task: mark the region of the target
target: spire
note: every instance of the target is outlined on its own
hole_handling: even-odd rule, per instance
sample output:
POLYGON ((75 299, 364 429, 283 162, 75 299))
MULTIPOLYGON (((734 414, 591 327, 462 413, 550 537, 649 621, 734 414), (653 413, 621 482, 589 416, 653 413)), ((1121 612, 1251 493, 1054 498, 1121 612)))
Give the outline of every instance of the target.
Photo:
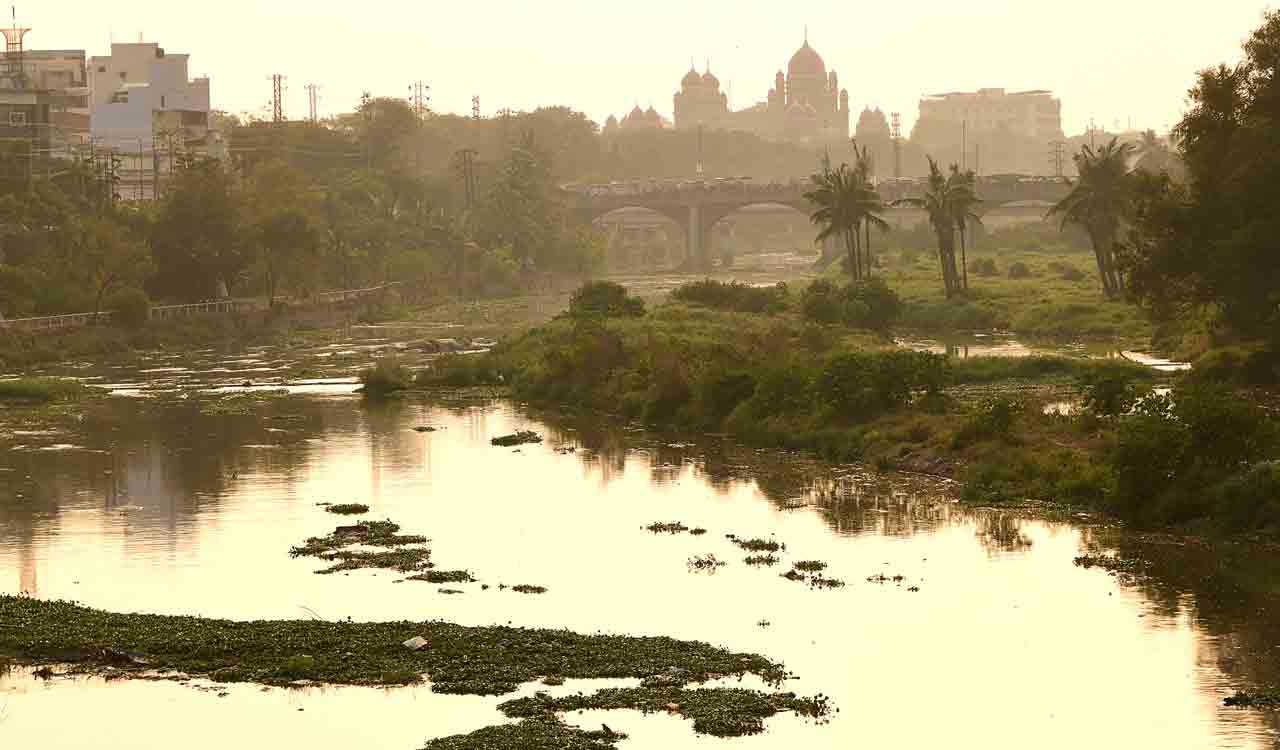
POLYGON ((804 28, 804 45, 808 47, 808 28, 807 23, 804 28))

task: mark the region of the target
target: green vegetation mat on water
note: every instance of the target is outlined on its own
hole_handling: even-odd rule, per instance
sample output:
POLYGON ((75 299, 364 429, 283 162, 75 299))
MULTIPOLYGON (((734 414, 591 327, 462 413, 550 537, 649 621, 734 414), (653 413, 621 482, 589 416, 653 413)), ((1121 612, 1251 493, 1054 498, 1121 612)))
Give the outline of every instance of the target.
POLYGON ((603 736, 565 727, 553 716, 556 711, 595 707, 632 708, 645 711, 672 710, 695 720, 695 730, 724 736, 759 731, 761 719, 785 710, 818 717, 828 711, 825 698, 801 699, 787 692, 775 695, 739 690, 686 690, 684 686, 724 677, 753 674, 776 686, 789 677, 782 665, 758 655, 732 652, 703 643, 666 638, 576 634, 567 631, 498 627, 467 627, 440 622, 233 621, 180 616, 110 613, 64 602, 3 595, 0 604, 0 651, 28 664, 74 664, 90 672, 110 667, 117 673, 177 673, 220 681, 284 685, 302 681, 355 685, 399 685, 429 678, 433 692, 472 695, 504 695, 522 684, 542 679, 642 678, 649 687, 562 698, 555 704, 542 698, 504 703, 503 712, 526 720, 509 727, 492 727, 464 737, 432 741, 430 748, 503 747, 608 747, 622 735, 603 736), (416 636, 426 641, 422 648, 412 651, 403 644, 416 636), (532 744, 516 741, 523 736, 542 738, 532 744))

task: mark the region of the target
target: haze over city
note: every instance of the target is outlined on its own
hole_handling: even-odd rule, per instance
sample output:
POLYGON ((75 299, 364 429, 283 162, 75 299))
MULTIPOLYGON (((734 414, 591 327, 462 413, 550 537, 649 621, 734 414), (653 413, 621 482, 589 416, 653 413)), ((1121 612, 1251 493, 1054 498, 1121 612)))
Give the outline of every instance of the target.
POLYGON ((581 110, 601 125, 610 114, 621 116, 638 104, 671 117, 672 96, 692 57, 701 71, 708 61, 737 109, 764 99, 775 74, 801 43, 807 26, 811 43, 840 75, 855 113, 867 105, 902 113, 904 128, 911 128, 920 95, 992 87, 1053 90, 1062 101, 1065 133, 1082 133, 1093 119, 1098 127, 1167 130, 1178 118, 1196 70, 1239 58, 1239 42, 1260 19, 1264 5, 1250 0, 1225 0, 1208 9, 1188 4, 1149 5, 1088 0, 1063 7, 1003 1, 961 5, 931 1, 909 4, 841 4, 806 1, 748 8, 723 0, 690 4, 665 0, 628 6, 560 0, 542 4, 484 1, 464 3, 319 3, 228 0, 197 14, 157 0, 79 6, 72 14, 61 6, 28 2, 17 6, 20 22, 33 28, 27 47, 42 49, 86 49, 89 55, 108 54, 110 42, 148 40, 191 55, 191 74, 211 76, 214 108, 269 117, 270 73, 287 75, 286 110, 296 118, 306 115, 306 83, 319 83, 321 115, 352 110, 364 90, 379 96, 406 96, 411 81, 427 81, 436 111, 470 113, 472 95, 480 96, 484 112, 562 104, 581 110))

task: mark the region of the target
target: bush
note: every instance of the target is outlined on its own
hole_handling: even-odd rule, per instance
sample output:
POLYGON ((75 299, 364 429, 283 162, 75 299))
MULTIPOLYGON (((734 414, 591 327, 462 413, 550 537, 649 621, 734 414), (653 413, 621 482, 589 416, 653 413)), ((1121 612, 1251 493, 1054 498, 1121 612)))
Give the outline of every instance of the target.
POLYGON ((838 288, 834 283, 824 279, 820 279, 811 283, 803 292, 801 296, 801 313, 805 319, 822 324, 830 325, 841 321, 843 317, 843 304, 838 295, 838 288))
POLYGON ((902 313, 902 302, 898 295, 879 277, 854 282, 842 288, 825 279, 820 279, 809 285, 801 295, 801 312, 806 319, 823 324, 843 323, 850 326, 880 331, 888 330, 902 313))
POLYGON ((1022 402, 1007 396, 997 396, 987 400, 970 416, 953 437, 953 447, 962 448, 982 441, 997 440, 1009 441, 1012 436, 1012 429, 1017 416, 1026 408, 1022 402))
POLYGON ((363 370, 359 373, 358 377, 363 386, 362 390, 366 395, 375 396, 387 395, 410 388, 413 382, 413 374, 393 357, 388 357, 377 361, 374 367, 363 370))
POLYGON ((1032 274, 1028 266, 1024 263, 1019 261, 1011 264, 1008 269, 1008 277, 1011 279, 1023 279, 1030 278, 1032 274))
POLYGON ((420 371, 415 378, 415 383, 420 386, 466 387, 485 385, 495 385, 502 382, 502 377, 496 368, 491 354, 466 355, 460 354, 447 354, 435 359, 430 368, 420 371))
POLYGON ((1246 473, 1228 480, 1216 487, 1213 493, 1214 513, 1219 525, 1229 532, 1273 532, 1280 531, 1280 463, 1266 462, 1255 466, 1246 473))
POLYGON ((1111 453, 1111 467, 1117 483, 1111 502, 1113 512, 1139 523, 1180 523, 1208 516, 1214 508, 1213 487, 1228 481, 1273 452, 1275 441, 1274 428, 1261 408, 1219 385, 1187 383, 1175 395, 1150 395, 1136 403, 1133 415, 1122 420, 1111 453))
POLYGON ((727 283, 707 279, 685 284, 674 290, 671 295, 672 299, 688 304, 694 304, 716 309, 747 313, 774 313, 782 311, 786 307, 787 288, 784 282, 772 287, 754 287, 737 282, 727 283))
POLYGON ((0 380, 0 401, 15 401, 33 403, 45 403, 72 400, 84 394, 88 389, 78 381, 47 377, 23 378, 0 380))
POLYGON ((945 379, 946 358, 932 353, 904 351, 856 352, 837 355, 827 360, 815 381, 815 395, 834 416, 865 419, 909 405, 915 391, 923 389, 931 393, 940 391, 945 379))
POLYGON ((1191 376, 1197 382, 1212 382, 1253 387, 1265 387, 1275 385, 1280 367, 1280 359, 1271 349, 1255 346, 1236 346, 1209 350, 1195 361, 1191 376))
POLYGON ((1083 406, 1097 415, 1115 417, 1128 413, 1138 401, 1150 392, 1149 386, 1137 383, 1133 366, 1127 363, 1108 363, 1085 372, 1080 379, 1080 383, 1084 388, 1083 406))
POLYGON ((643 316, 645 309, 644 302, 638 298, 628 296, 626 289, 618 283, 606 281, 593 281, 585 284, 573 293, 569 307, 569 315, 575 317, 596 317, 615 318, 638 317, 643 316))
POLYGON ((977 276, 990 277, 998 276, 1000 272, 993 258, 980 258, 973 261, 970 265, 971 272, 977 276))
POLYGON ((107 307, 112 313, 113 321, 116 325, 133 330, 139 329, 146 325, 150 316, 150 302, 148 296, 140 289, 126 289, 117 293, 110 298, 107 307))

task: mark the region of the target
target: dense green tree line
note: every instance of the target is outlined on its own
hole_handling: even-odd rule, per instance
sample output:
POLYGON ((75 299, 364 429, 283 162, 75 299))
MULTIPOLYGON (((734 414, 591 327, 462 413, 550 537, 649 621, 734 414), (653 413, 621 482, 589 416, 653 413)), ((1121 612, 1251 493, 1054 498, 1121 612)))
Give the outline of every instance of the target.
POLYGON ((421 118, 399 100, 371 99, 354 114, 329 125, 231 126, 232 158, 225 161, 180 154, 158 201, 125 202, 109 172, 82 164, 57 164, 58 177, 34 178, 10 157, 0 156, 14 179, 0 179, 0 313, 8 317, 100 310, 127 289, 163 302, 186 302, 230 296, 303 297, 324 288, 356 288, 400 280, 413 290, 507 291, 551 274, 585 276, 601 264, 603 244, 590 228, 573 224, 563 210, 557 184, 565 139, 573 138, 573 123, 591 124, 572 112, 543 128, 544 115, 524 117, 507 142, 491 146, 491 164, 475 166, 468 191, 452 141, 432 145, 433 120, 421 118))

